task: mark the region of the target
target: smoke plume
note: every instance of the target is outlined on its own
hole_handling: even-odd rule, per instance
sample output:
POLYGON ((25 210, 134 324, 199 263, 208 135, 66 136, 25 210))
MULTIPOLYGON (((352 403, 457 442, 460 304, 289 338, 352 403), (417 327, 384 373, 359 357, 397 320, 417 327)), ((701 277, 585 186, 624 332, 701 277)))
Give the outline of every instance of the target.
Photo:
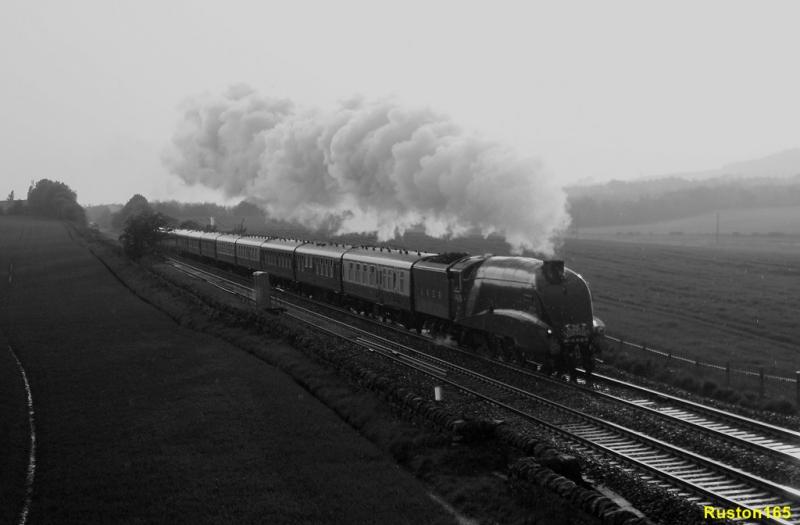
POLYGON ((222 191, 229 197, 244 197, 260 206, 272 217, 298 222, 314 228, 338 218, 339 233, 376 231, 380 240, 388 240, 421 223, 429 236, 460 236, 477 229, 483 234, 502 233, 517 254, 525 249, 552 254, 554 237, 569 225, 565 193, 536 159, 522 158, 507 147, 466 133, 448 118, 429 109, 403 107, 392 101, 370 101, 358 98, 342 102, 332 111, 297 108, 292 101, 262 96, 245 86, 234 86, 222 96, 187 102, 170 150, 163 159, 170 170, 190 184, 199 184, 222 191))

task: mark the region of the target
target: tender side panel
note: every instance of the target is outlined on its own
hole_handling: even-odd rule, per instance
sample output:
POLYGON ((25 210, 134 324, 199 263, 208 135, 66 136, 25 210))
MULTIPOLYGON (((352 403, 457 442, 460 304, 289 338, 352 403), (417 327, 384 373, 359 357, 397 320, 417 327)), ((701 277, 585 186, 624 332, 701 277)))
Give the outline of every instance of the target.
POLYGON ((421 313, 444 319, 450 319, 449 299, 450 295, 448 275, 447 270, 448 264, 437 263, 422 261, 412 267, 415 311, 421 313))

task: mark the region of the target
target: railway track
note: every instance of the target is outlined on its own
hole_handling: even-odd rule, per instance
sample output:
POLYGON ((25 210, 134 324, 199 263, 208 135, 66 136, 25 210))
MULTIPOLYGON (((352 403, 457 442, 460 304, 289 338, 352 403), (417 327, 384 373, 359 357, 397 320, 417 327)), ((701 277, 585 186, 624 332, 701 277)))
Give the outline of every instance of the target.
MULTIPOLYGON (((592 376, 592 385, 587 385, 583 380, 581 390, 591 395, 609 400, 706 433, 718 439, 752 448, 760 453, 772 454, 785 461, 800 464, 800 432, 777 426, 657 391, 594 372, 592 376)), ((219 288, 229 287, 240 296, 250 299, 254 298, 252 288, 247 285, 221 277, 214 272, 192 267, 197 277, 206 279, 219 288)), ((564 387, 565 383, 525 369, 482 356, 448 345, 447 350, 456 351, 482 361, 537 380, 543 380, 564 387)), ((427 338, 358 316, 359 321, 373 324, 383 329, 395 330, 406 338, 416 339, 427 344, 436 344, 427 338)), ((315 305, 352 315, 351 313, 314 300, 315 305)))
MULTIPOLYGON (((716 461, 549 400, 535 394, 434 356, 300 306, 283 298, 274 298, 288 309, 288 315, 313 327, 370 350, 498 406, 573 441, 587 453, 602 454, 646 472, 645 476, 663 487, 678 491, 688 499, 699 504, 715 504, 731 508, 738 507, 754 510, 765 507, 788 507, 797 520, 770 519, 778 523, 800 523, 800 491, 721 464, 716 461), (530 409, 521 409, 497 398, 507 398, 509 393, 515 397, 557 411, 559 423, 555 424, 534 415, 530 409), (495 394, 486 394, 487 388, 495 394)), ((784 432, 788 438, 797 440, 800 433, 765 424, 607 377, 597 376, 602 381, 642 393, 646 391, 652 400, 631 400, 585 387, 581 389, 667 417, 728 437, 732 437, 753 446, 767 447, 770 452, 787 454, 797 462, 800 447, 763 438, 752 431, 741 431, 714 421, 709 417, 727 417, 729 421, 770 428, 775 432, 784 432), (686 408, 707 410, 701 418, 686 408), (646 405, 655 403, 660 399, 662 403, 658 408, 646 405), (671 402, 681 407, 666 404, 671 402)), ((219 288, 247 299, 253 300, 253 290, 249 286, 232 281, 209 271, 172 261, 173 266, 193 276, 207 281, 219 288)), ((503 365, 528 374, 524 369, 503 365)))
POLYGON ((742 442, 753 448, 776 455, 784 460, 800 464, 800 432, 753 419, 627 382, 601 374, 593 374, 593 380, 599 389, 592 389, 599 395, 605 395, 636 405, 644 410, 657 415, 667 417, 690 426, 699 427, 721 439, 737 443, 742 442))

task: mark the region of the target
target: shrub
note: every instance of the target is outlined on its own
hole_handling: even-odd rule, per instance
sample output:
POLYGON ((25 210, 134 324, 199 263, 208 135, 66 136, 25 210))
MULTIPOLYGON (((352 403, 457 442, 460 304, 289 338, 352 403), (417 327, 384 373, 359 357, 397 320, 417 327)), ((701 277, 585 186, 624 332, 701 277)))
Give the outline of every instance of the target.
POLYGON ((715 394, 718 389, 717 383, 713 381, 708 380, 703 383, 701 391, 703 395, 707 397, 711 397, 715 394))
POLYGON ((763 409, 769 411, 783 414, 788 415, 793 415, 797 412, 797 408, 788 400, 782 397, 777 399, 767 401, 763 403, 763 409))
POLYGON ((741 397, 739 393, 731 388, 726 387, 717 390, 714 395, 715 398, 724 402, 733 403, 741 403, 741 397))

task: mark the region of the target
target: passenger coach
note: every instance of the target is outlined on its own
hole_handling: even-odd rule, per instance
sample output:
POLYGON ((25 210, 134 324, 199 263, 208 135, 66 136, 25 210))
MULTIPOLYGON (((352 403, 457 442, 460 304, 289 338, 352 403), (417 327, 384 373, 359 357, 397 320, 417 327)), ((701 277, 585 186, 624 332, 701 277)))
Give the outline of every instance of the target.
POLYGON ((348 251, 342 255, 342 287, 345 294, 374 304, 380 309, 396 310, 402 312, 413 313, 413 303, 411 293, 411 269, 415 263, 433 254, 403 250, 369 247, 358 247, 348 251))

